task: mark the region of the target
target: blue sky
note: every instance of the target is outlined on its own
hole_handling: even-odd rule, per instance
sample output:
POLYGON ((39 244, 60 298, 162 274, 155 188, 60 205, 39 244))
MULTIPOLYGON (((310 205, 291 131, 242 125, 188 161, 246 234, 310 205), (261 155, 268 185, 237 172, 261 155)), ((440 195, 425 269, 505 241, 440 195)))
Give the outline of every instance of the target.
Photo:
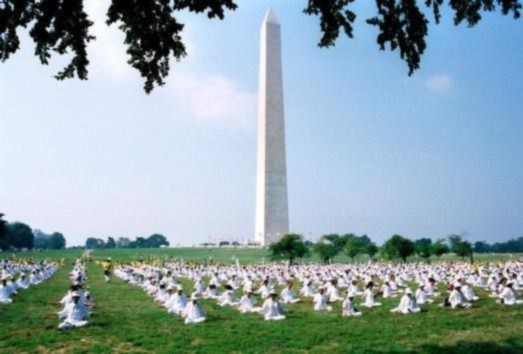
POLYGON ((267 8, 272 6, 281 23, 282 31, 290 219, 291 229, 313 239, 327 232, 367 234, 379 244, 395 232, 412 238, 437 237, 464 232, 468 239, 494 241, 523 236, 523 21, 488 13, 476 28, 454 27, 447 13, 440 26, 431 26, 421 70, 408 78, 407 68, 396 53, 378 51, 375 29, 363 23, 375 6, 369 1, 356 2, 358 16, 354 40, 341 38, 335 48, 319 49, 316 44, 320 37, 318 19, 301 14, 306 1, 239 1, 240 7, 222 22, 183 13, 189 57, 173 65, 167 85, 146 96, 139 75, 127 66, 121 34, 114 28, 107 30, 102 17, 107 1, 88 1, 88 9, 96 23, 97 42, 88 47, 91 61, 89 80, 58 82, 51 77, 65 61, 56 57, 48 68, 38 64, 31 41, 23 40, 21 51, 0 67, 0 149, 3 163, 0 169, 0 209, 10 221, 20 220, 46 232, 63 231, 70 245, 83 244, 86 237, 139 236, 161 232, 174 244, 191 244, 206 241, 210 235, 244 239, 253 237, 254 227, 259 28, 267 8))

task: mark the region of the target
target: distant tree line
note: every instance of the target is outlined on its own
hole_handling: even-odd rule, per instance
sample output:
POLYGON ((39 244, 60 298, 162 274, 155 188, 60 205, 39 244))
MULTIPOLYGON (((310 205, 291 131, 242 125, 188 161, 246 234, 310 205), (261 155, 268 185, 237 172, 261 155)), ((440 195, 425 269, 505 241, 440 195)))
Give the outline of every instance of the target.
POLYGON ((50 234, 46 234, 38 230, 33 231, 29 225, 21 222, 8 223, 4 218, 4 214, 0 213, 0 250, 6 250, 35 249, 64 249, 66 245, 66 241, 64 237, 61 233, 57 232, 50 234))
MULTIPOLYGON (((484 242, 480 245, 477 241, 474 246, 461 235, 452 234, 445 238, 438 239, 434 242, 429 238, 422 238, 414 240, 396 234, 392 236, 379 248, 367 235, 344 234, 346 235, 330 234, 322 236, 319 241, 314 244, 304 240, 303 236, 298 234, 287 234, 280 241, 269 245, 272 260, 288 260, 291 264, 298 259, 310 256, 312 250, 325 263, 331 263, 339 254, 344 254, 354 261, 361 255, 366 255, 373 260, 377 255, 386 260, 399 260, 406 262, 409 257, 417 256, 427 262, 434 256, 438 258, 445 254, 452 252, 464 260, 468 259, 473 263, 473 255, 479 246, 484 247, 489 245, 484 242)), ((523 237, 492 246, 496 246, 496 252, 523 252, 523 237), (506 244, 511 245, 507 248, 506 244)))
POLYGON ((50 234, 46 234, 36 229, 33 233, 35 235, 34 246, 35 249, 56 249, 54 250, 63 249, 66 247, 66 241, 64 237, 61 233, 57 232, 50 234))
POLYGON ((112 237, 108 237, 106 242, 103 239, 90 237, 86 239, 85 248, 90 249, 101 249, 124 248, 159 248, 163 246, 169 246, 169 242, 167 241, 166 237, 160 234, 154 234, 148 237, 137 237, 134 241, 126 237, 118 237, 116 240, 112 237))
POLYGON ((475 242, 473 248, 474 252, 479 253, 523 253, 523 236, 518 238, 509 240, 505 242, 497 242, 491 245, 484 241, 479 241, 475 242))

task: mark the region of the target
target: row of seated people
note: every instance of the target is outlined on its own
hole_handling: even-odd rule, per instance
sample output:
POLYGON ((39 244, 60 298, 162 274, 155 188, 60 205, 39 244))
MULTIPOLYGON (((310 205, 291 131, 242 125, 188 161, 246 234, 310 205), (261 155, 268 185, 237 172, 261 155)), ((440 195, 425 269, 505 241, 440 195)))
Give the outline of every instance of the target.
POLYGON ((58 267, 57 263, 50 261, 43 261, 35 263, 30 263, 25 261, 7 260, 0 260, 0 304, 9 304, 13 302, 13 298, 17 295, 19 290, 27 289, 32 286, 39 284, 48 279, 54 274, 58 267))

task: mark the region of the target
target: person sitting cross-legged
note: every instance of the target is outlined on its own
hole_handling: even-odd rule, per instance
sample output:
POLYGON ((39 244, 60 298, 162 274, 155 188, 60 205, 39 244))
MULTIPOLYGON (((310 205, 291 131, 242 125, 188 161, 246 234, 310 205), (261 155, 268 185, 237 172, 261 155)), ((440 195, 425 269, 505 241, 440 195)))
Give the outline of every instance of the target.
POLYGON ((189 324, 200 323, 206 320, 206 315, 205 311, 202 306, 198 301, 198 299, 196 296, 192 296, 190 300, 187 304, 182 314, 185 318, 185 324, 189 324))
POLYGON ((64 319, 62 323, 57 327, 60 329, 68 329, 74 327, 85 327, 88 323, 87 318, 89 318, 90 314, 80 302, 80 296, 77 292, 73 292, 71 295, 72 302, 68 303, 63 310, 58 313, 59 318, 64 319))
POLYGON ((345 299, 342 304, 342 316, 348 316, 346 317, 355 316, 361 316, 362 312, 358 311, 355 306, 354 299, 354 294, 353 294, 348 291, 347 290, 347 295, 345 299))
POLYGON ((264 315, 265 320, 269 321, 272 320, 282 320, 286 318, 283 308, 280 303, 277 299, 277 293, 274 289, 269 292, 269 298, 265 300, 265 301, 260 311, 261 314, 264 315))
POLYGON ((401 299, 399 305, 395 308, 391 310, 391 312, 404 314, 417 313, 421 311, 421 309, 417 306, 416 299, 413 295, 413 294, 411 290, 407 288, 406 290, 405 288, 404 294, 401 299))

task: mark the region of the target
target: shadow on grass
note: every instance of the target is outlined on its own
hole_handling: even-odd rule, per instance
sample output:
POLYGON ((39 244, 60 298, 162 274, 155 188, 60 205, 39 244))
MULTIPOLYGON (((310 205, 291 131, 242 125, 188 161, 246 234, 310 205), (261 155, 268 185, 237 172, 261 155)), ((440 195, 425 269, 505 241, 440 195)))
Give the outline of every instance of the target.
POLYGON ((523 346, 520 339, 512 338, 508 338, 507 340, 496 342, 466 341, 461 341, 451 345, 426 344, 421 346, 423 352, 432 353, 475 353, 473 354, 482 353, 523 353, 523 346))

